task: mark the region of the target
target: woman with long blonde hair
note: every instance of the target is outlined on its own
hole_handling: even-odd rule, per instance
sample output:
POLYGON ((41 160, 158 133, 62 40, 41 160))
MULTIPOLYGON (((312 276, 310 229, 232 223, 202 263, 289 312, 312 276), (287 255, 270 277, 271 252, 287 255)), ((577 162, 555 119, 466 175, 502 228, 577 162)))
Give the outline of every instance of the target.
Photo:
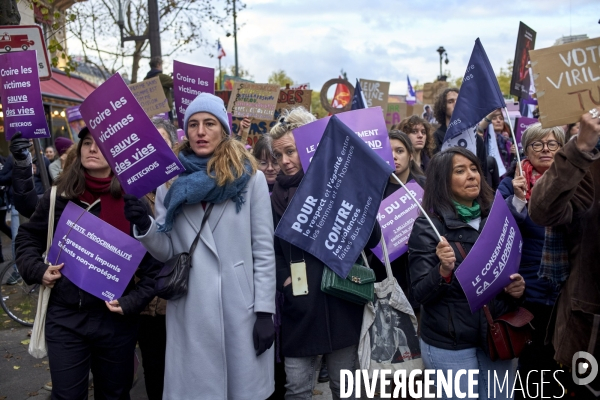
POLYGON ((140 206, 140 202, 132 196, 126 196, 126 216, 135 226, 135 235, 151 254, 163 262, 180 253, 188 252, 199 231, 200 236, 193 254, 186 296, 168 301, 166 315, 167 339, 163 398, 169 399, 194 399, 199 397, 214 399, 266 399, 274 390, 272 345, 274 336, 272 315, 275 311, 275 259, 273 247, 273 220, 269 206, 269 193, 265 177, 256 167, 256 161, 241 143, 231 137, 227 114, 222 99, 203 92, 187 108, 184 119, 184 128, 188 138, 178 147, 178 156, 185 169, 168 190, 162 185, 157 191, 155 207, 156 217, 152 218, 140 206))

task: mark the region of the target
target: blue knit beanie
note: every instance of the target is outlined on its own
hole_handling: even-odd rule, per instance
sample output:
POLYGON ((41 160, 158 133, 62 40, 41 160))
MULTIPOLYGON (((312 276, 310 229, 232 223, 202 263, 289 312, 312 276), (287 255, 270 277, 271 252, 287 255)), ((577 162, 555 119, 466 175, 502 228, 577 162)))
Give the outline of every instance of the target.
POLYGON ((229 135, 231 134, 227 112, 222 99, 209 93, 200 93, 191 103, 186 110, 184 117, 184 126, 183 128, 187 136, 188 119, 193 115, 200 112, 206 112, 211 114, 219 120, 224 129, 229 135))

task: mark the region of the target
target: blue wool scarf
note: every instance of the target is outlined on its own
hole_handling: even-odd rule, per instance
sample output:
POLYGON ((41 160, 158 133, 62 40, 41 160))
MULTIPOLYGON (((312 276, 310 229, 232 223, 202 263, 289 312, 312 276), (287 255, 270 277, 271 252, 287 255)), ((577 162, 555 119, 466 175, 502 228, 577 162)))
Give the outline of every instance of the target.
POLYGON ((245 173, 240 177, 234 181, 223 186, 217 186, 215 179, 209 176, 207 172, 207 164, 211 157, 200 157, 192 153, 188 154, 180 152, 179 159, 186 170, 172 184, 165 197, 164 204, 167 209, 167 212, 164 225, 159 225, 159 231, 164 232, 168 232, 172 229, 175 218, 180 214, 184 204, 196 204, 204 201, 205 202, 218 204, 230 199, 236 203, 236 211, 239 212, 245 201, 244 197, 242 196, 245 192, 245 188, 251 176, 251 167, 246 163, 245 173))

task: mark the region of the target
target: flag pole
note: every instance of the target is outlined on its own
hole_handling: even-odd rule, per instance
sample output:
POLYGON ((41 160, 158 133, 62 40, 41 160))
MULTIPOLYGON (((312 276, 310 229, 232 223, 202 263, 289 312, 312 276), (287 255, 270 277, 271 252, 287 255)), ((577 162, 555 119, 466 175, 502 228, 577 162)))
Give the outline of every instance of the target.
POLYGON ((439 241, 442 241, 442 238, 438 231, 432 222, 430 218, 421 205, 406 186, 402 182, 396 175, 395 173, 392 173, 392 175, 401 186, 403 188, 404 188, 407 193, 419 208, 422 213, 426 218, 430 224, 438 238, 439 238, 439 241))
POLYGON ((523 173, 520 157, 519 153, 519 149, 514 132, 511 119, 510 118, 507 107, 505 105, 504 109, 507 118, 509 123, 508 123, 515 148, 515 151, 517 159, 519 169, 521 177, 522 176, 524 176, 523 173))

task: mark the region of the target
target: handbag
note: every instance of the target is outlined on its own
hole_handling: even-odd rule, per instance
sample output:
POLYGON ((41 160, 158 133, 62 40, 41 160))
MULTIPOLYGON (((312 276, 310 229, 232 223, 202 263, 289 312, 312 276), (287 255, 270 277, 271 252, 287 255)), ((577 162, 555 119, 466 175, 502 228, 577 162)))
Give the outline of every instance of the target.
MULTIPOLYGON (((499 360, 508 360, 518 358, 525 346, 531 343, 532 339, 532 328, 530 323, 533 318, 533 314, 524 308, 520 307, 516 310, 505 314, 494 320, 487 305, 483 305, 483 309, 488 323, 487 341, 490 359, 493 361, 499 360)), ((466 257, 466 253, 460 242, 454 242, 464 260, 466 257)))
POLYGON ((355 263, 352 267, 348 275, 345 279, 340 277, 332 270, 328 267, 324 266, 321 284, 321 290, 325 293, 354 303, 363 305, 369 302, 373 301, 374 291, 374 283, 376 279, 374 271, 368 267, 368 264, 364 250, 361 254, 366 266, 355 263))
POLYGON ((385 242, 382 236, 381 243, 387 277, 381 282, 375 283, 375 299, 364 307, 358 354, 361 369, 368 370, 371 379, 375 370, 405 370, 408 377, 411 371, 424 369, 418 336, 418 322, 411 305, 402 289, 393 275, 385 242))
POLYGON ((166 261, 155 279, 155 284, 156 296, 168 300, 175 300, 180 298, 186 294, 188 290, 189 271, 192 266, 192 257, 198 242, 203 228, 213 208, 213 204, 211 202, 206 209, 201 224, 200 228, 190 248, 189 252, 182 252, 172 257, 166 261))
MULTIPOLYGON (((48 303, 52 289, 42 284, 39 287, 38 302, 28 350, 29 354, 36 358, 44 358, 47 354, 47 348, 45 334, 45 325, 48 303)), ((44 262, 48 264, 47 256, 53 239, 55 210, 57 186, 52 186, 50 196, 50 204, 47 237, 47 244, 44 262)))

